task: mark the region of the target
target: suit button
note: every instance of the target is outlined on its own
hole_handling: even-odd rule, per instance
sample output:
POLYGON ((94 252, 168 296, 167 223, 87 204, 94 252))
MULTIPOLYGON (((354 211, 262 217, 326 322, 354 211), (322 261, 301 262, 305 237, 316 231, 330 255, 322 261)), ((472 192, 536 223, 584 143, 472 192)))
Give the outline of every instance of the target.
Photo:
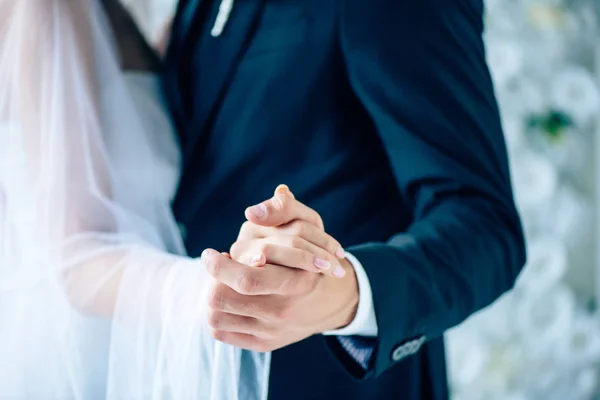
POLYGON ((417 340, 415 340, 411 343, 410 350, 410 354, 416 354, 421 348, 425 341, 425 337, 422 337, 417 340))
POLYGON ((392 360, 395 362, 401 361, 403 359, 408 356, 408 352, 407 345, 405 344, 400 346, 399 346, 393 351, 392 356, 392 360))
POLYGON ((426 340, 425 337, 421 337, 421 338, 409 341, 404 344, 399 346, 393 351, 392 355, 392 359, 394 362, 398 362, 405 358, 418 352, 426 340))

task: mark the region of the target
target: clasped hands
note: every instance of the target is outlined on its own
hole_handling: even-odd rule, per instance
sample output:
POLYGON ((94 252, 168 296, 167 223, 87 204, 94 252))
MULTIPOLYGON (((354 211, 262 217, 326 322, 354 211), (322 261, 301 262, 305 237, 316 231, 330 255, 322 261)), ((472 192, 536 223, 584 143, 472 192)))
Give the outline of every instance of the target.
POLYGON ((302 340, 310 336, 347 326, 354 318, 358 304, 358 287, 353 267, 344 257, 342 246, 324 231, 323 221, 318 213, 298 201, 285 185, 280 185, 272 198, 246 210, 247 221, 242 226, 237 240, 232 246, 229 254, 210 249, 204 250, 201 260, 213 279, 208 298, 208 320, 214 339, 245 349, 262 352, 272 351, 302 340))

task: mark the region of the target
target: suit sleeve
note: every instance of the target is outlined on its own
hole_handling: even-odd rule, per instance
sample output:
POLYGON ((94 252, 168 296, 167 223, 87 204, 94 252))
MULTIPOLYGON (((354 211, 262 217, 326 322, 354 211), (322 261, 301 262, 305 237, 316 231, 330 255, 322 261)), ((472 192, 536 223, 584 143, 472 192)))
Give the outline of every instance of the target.
POLYGON ((394 350, 408 341, 419 342, 438 337, 473 313, 488 305, 512 287, 526 257, 521 223, 513 201, 506 150, 492 83, 486 62, 483 40, 483 0, 349 0, 339 2, 340 42, 350 82, 356 94, 369 114, 387 153, 401 195, 411 211, 412 223, 405 232, 399 232, 386 243, 368 243, 348 249, 363 265, 370 280, 379 333, 372 361, 371 375, 379 375, 400 360, 394 350))

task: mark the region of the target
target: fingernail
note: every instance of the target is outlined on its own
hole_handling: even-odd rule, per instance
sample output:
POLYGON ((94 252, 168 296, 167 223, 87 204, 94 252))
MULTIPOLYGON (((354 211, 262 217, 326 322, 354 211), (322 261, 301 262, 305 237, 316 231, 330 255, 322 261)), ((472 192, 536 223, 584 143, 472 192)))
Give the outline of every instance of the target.
POLYGON ((318 257, 315 257, 315 258, 313 262, 314 266, 320 269, 325 270, 329 269, 331 267, 331 263, 325 260, 318 257))
POLYGON ((345 270, 339 265, 337 265, 334 270, 333 273, 334 276, 340 278, 344 277, 346 274, 345 270))
POLYGON ((260 261, 261 261, 262 257, 262 253, 261 255, 254 255, 250 258, 249 262, 252 263, 256 263, 260 261))
POLYGON ((204 264, 206 264, 208 261, 210 257, 210 251, 207 249, 205 249, 202 253, 200 259, 200 261, 204 264))
POLYGON ((289 187, 288 186, 284 184, 279 184, 275 191, 276 193, 281 192, 290 191, 289 187))
POLYGON ((293 194, 288 186, 284 184, 279 184, 275 191, 275 195, 280 194, 284 194, 291 197, 295 198, 294 194, 293 194))
POLYGON ((256 218, 261 219, 265 218, 267 211, 266 206, 263 204, 259 204, 250 208, 250 210, 251 214, 255 216, 256 218))
POLYGON ((345 258, 345 253, 344 249, 340 247, 336 250, 335 255, 339 258, 345 258))

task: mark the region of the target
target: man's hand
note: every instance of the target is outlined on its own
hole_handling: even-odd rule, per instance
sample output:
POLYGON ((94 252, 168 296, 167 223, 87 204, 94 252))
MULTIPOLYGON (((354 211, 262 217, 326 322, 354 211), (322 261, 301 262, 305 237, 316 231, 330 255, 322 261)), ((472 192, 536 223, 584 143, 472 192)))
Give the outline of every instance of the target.
POLYGON ((352 266, 344 259, 341 263, 346 272, 345 278, 336 278, 304 270, 267 264, 261 267, 246 266, 214 250, 205 250, 201 259, 214 280, 208 299, 209 311, 209 322, 215 339, 245 349, 263 352, 272 351, 304 339, 315 334, 337 329, 347 325, 353 320, 358 304, 358 287, 352 266))
POLYGON ((312 335, 344 327, 354 319, 358 302, 358 287, 353 268, 344 257, 344 251, 339 243, 324 232, 323 223, 318 213, 297 201, 287 187, 282 186, 277 189, 273 198, 246 211, 248 222, 243 225, 237 240, 231 248, 231 258, 212 250, 204 251, 202 260, 215 280, 209 299, 209 320, 215 339, 243 348, 260 351, 271 351, 301 340, 312 335))

